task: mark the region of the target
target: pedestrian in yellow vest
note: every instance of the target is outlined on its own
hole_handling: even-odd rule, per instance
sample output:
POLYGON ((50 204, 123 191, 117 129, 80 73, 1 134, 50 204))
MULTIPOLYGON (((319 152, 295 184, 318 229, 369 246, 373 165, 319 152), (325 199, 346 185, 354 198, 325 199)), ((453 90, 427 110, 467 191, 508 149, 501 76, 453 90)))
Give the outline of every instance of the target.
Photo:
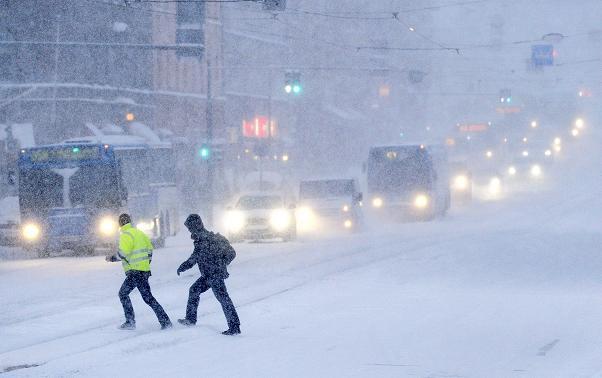
POLYGON ((123 307, 126 321, 119 328, 125 330, 131 330, 135 329, 135 313, 129 295, 137 287, 145 303, 150 306, 155 313, 161 326, 161 329, 171 328, 172 324, 167 314, 152 294, 148 280, 151 275, 150 265, 152 260, 153 245, 147 235, 131 225, 131 218, 129 214, 121 214, 119 217, 120 235, 119 242, 119 249, 117 253, 107 257, 107 261, 113 262, 117 261, 121 261, 126 277, 119 291, 119 297, 123 307))

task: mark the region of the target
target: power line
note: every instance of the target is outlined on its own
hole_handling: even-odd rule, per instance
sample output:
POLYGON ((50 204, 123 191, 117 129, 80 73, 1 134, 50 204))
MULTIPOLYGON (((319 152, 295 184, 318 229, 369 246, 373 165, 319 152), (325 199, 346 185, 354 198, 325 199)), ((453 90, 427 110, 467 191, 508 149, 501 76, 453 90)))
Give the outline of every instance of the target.
MULTIPOLYGON (((133 0, 134 2, 139 3, 232 3, 253 2, 262 2, 262 0, 133 0)), ((132 0, 123 0, 127 7, 132 0)))

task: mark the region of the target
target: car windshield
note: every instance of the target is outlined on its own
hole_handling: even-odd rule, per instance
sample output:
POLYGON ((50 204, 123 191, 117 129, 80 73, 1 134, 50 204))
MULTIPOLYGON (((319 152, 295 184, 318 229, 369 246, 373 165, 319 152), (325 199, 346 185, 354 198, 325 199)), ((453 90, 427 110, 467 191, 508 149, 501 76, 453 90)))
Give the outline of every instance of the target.
POLYGON ((236 206, 237 209, 245 210, 262 209, 271 209, 278 208, 283 206, 283 201, 281 197, 277 196, 242 196, 239 200, 236 206))
POLYGON ((342 197, 347 197, 353 195, 354 191, 352 180, 326 180, 324 181, 308 181, 300 183, 300 198, 308 199, 317 198, 342 197))

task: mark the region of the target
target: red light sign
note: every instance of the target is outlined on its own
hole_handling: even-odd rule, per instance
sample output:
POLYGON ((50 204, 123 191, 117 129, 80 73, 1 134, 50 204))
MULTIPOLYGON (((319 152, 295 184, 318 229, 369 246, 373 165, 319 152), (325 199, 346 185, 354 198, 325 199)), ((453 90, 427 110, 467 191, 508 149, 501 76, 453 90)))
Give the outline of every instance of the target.
POLYGON ((468 124, 466 125, 460 125, 459 127, 459 131, 462 132, 482 132, 487 130, 489 125, 485 124, 468 124))
POLYGON ((249 138, 270 138, 275 136, 276 132, 276 123, 272 118, 271 125, 268 125, 268 118, 263 116, 258 116, 251 120, 243 120, 242 129, 242 133, 244 137, 249 138))

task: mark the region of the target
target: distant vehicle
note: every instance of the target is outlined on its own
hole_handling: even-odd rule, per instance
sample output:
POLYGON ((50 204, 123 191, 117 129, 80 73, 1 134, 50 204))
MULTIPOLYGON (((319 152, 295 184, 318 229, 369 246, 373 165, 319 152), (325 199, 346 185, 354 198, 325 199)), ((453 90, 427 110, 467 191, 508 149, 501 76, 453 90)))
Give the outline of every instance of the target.
POLYGON ((473 178, 472 173, 466 162, 450 162, 450 183, 452 203, 466 204, 472 200, 473 188, 473 178))
POLYGON ((54 251, 69 249, 81 254, 91 254, 96 247, 115 248, 118 234, 117 215, 125 210, 132 215, 137 227, 147 233, 157 248, 164 244, 165 237, 176 234, 178 217, 172 151, 170 144, 152 146, 144 143, 138 138, 119 137, 122 143, 109 144, 91 140, 76 140, 54 145, 42 146, 21 150, 18 163, 19 171, 19 199, 21 222, 21 238, 23 246, 28 249, 36 250, 40 256, 45 256, 54 251))
POLYGON ((311 232, 319 230, 342 229, 355 231, 360 229, 363 223, 362 202, 363 198, 356 180, 352 179, 331 179, 321 180, 301 181, 299 191, 299 207, 297 211, 297 219, 299 230, 311 232))
POLYGON ((18 197, 14 196, 9 196, 4 198, 0 199, 0 245, 7 246, 15 246, 19 244, 19 214, 18 197))
POLYGON ((406 145, 394 146, 374 147, 370 149, 366 170, 370 205, 374 212, 387 215, 394 218, 398 217, 425 220, 429 220, 439 215, 444 215, 450 207, 450 193, 447 155, 444 146, 406 145))
POLYGON ((291 241, 296 239, 297 233, 294 204, 287 204, 285 198, 279 193, 259 192, 257 193, 248 193, 240 196, 233 207, 227 209, 224 220, 228 239, 233 242, 248 240, 252 240, 273 239, 280 238, 284 241, 291 241))

